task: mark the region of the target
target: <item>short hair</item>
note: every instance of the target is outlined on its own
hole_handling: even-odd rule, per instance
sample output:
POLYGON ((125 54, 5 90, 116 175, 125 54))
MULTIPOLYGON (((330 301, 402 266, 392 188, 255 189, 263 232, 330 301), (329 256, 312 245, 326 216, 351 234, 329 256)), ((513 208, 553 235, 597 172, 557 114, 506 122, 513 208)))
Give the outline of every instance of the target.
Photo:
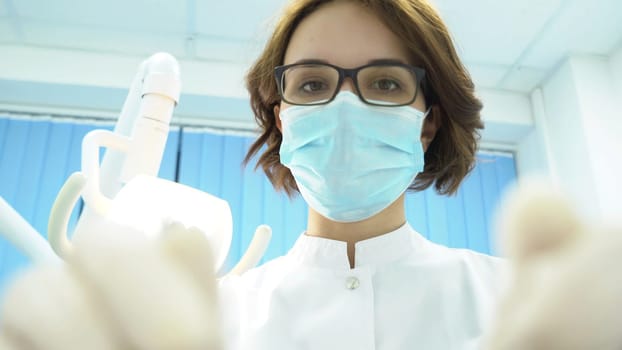
MULTIPOLYGON (((479 131, 483 126, 480 115, 482 103, 475 95, 472 79, 459 58, 448 30, 435 9, 425 0, 347 0, 360 4, 373 12, 393 33, 399 37, 412 57, 413 63, 426 69, 426 83, 422 88, 426 101, 441 124, 424 157, 425 163, 423 172, 419 173, 408 189, 413 191, 424 190, 432 185, 439 194, 455 194, 461 182, 473 168, 479 139, 479 131)), ((277 127, 273 108, 281 102, 274 76, 275 67, 283 64, 284 56, 293 32, 302 20, 322 5, 336 0, 297 0, 290 3, 277 24, 262 53, 250 69, 246 77, 246 83, 250 96, 250 103, 261 133, 249 149, 244 161, 245 165, 256 155, 260 153, 256 167, 261 167, 277 191, 284 190, 290 197, 298 191, 296 183, 289 169, 281 164, 279 151, 283 136, 277 127)))

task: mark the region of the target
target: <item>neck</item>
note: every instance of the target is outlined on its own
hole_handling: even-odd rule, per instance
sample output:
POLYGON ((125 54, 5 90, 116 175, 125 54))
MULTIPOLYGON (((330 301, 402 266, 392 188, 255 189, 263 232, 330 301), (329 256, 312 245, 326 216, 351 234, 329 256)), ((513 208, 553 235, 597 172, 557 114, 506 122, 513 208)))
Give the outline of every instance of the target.
POLYGON ((342 222, 336 222, 324 217, 310 208, 307 226, 306 235, 347 242, 348 259, 350 263, 350 267, 354 268, 355 252, 354 247, 356 242, 382 235, 394 231, 406 223, 405 217, 404 204, 404 195, 402 195, 388 207, 379 213, 367 219, 361 221, 344 223, 342 222))

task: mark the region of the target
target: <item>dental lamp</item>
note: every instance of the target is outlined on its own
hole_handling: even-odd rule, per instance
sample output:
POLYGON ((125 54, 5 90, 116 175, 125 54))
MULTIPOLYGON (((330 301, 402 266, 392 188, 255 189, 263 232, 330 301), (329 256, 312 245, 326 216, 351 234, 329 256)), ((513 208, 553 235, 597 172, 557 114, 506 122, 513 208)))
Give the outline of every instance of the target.
MULTIPOLYGON (((141 63, 132 83, 114 130, 93 130, 83 138, 82 147, 81 171, 71 174, 61 189, 52 207, 48 225, 48 243, 12 208, 0 197, 0 233, 32 260, 46 262, 57 261, 68 256, 73 248, 67 234, 68 222, 72 211, 81 196, 86 204, 74 230, 73 238, 90 233, 88 228, 106 221, 111 221, 133 228, 150 236, 157 235, 164 221, 173 221, 201 230, 209 239, 216 272, 221 268, 229 251, 232 235, 232 216, 227 202, 212 195, 187 186, 157 177, 168 135, 173 110, 179 100, 181 87, 178 63, 174 57, 165 53, 157 53, 141 63), (100 166, 99 153, 101 147, 107 148, 100 166)), ((255 266, 264 254, 271 236, 271 229, 265 225, 259 225, 247 251, 238 263, 229 273, 240 274, 255 266)))

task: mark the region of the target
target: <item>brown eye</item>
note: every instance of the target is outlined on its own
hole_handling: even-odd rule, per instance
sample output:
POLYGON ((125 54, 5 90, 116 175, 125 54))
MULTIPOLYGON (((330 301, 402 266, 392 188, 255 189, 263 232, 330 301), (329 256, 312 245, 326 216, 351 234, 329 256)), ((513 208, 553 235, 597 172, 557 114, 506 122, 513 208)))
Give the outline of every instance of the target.
POLYGON ((313 93, 323 91, 327 89, 327 85, 323 82, 319 81, 309 81, 302 84, 299 89, 306 93, 313 93))
POLYGON ((371 84, 371 88, 374 89, 386 92, 391 92, 400 89, 399 81, 398 83, 397 81, 390 79, 380 79, 375 81, 371 84))

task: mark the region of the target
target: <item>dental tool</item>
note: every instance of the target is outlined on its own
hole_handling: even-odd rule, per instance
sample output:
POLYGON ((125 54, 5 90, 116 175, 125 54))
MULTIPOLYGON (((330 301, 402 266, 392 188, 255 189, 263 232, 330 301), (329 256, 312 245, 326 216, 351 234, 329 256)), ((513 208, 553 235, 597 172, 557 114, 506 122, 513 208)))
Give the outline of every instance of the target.
MULTIPOLYGON (((141 63, 132 83, 118 120, 113 131, 103 130, 93 130, 84 137, 82 145, 81 171, 71 174, 61 189, 52 208, 48 224, 48 247, 43 238, 4 201, 0 201, 0 234, 6 237, 19 249, 32 259, 38 261, 56 260, 56 256, 63 258, 71 254, 72 244, 67 235, 68 222, 72 211, 81 196, 86 204, 76 226, 73 239, 86 232, 91 225, 97 225, 103 220, 110 220, 138 229, 148 235, 155 235, 164 220, 175 220, 189 227, 196 227, 206 234, 211 246, 216 271, 222 266, 230 248, 232 233, 232 216, 227 202, 214 196, 190 187, 157 177, 168 135, 173 110, 179 101, 181 87, 178 63, 174 57, 165 53, 158 53, 141 63), (107 148, 100 166, 99 153, 101 147, 107 148)), ((271 228, 262 224, 257 229, 248 250, 230 273, 240 274, 256 265, 264 254, 271 236, 271 228)))
POLYGON ((0 196, 0 233, 4 238, 15 246, 25 255, 29 257, 36 262, 58 262, 59 258, 50 248, 49 243, 11 206, 0 196))

